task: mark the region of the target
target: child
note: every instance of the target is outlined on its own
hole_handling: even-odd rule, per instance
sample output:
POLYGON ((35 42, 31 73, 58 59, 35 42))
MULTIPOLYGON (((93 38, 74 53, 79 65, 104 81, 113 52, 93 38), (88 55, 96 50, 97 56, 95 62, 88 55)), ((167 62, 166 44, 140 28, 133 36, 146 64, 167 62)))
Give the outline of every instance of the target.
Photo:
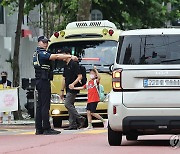
POLYGON ((100 101, 99 94, 97 89, 97 85, 99 84, 100 77, 98 72, 96 68, 95 68, 90 71, 90 81, 87 82, 87 84, 81 87, 74 87, 74 90, 80 90, 87 89, 88 91, 88 97, 87 110, 88 126, 86 129, 93 129, 92 122, 92 116, 93 116, 102 121, 104 125, 104 128, 107 128, 107 120, 104 120, 99 114, 95 113, 96 111, 97 106, 99 101, 100 101))

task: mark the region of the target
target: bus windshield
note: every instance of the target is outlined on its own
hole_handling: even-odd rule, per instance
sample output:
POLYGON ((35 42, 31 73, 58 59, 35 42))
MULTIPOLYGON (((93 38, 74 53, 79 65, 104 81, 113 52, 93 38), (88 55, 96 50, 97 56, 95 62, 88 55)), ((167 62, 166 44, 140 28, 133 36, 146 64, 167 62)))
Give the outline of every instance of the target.
MULTIPOLYGON (((60 42, 52 44, 49 48, 49 50, 51 53, 55 53, 59 50, 64 47, 68 47, 71 48, 72 54, 73 55, 77 56, 79 58, 96 58, 100 60, 81 60, 80 63, 81 65, 85 66, 87 71, 88 71, 94 67, 92 66, 96 66, 99 71, 102 72, 109 72, 109 66, 113 64, 115 59, 115 55, 117 50, 117 42, 115 41, 77 41, 73 42, 60 42)), ((62 72, 64 65, 65 65, 63 61, 55 61, 53 65, 53 68, 55 73, 59 73, 62 72)))

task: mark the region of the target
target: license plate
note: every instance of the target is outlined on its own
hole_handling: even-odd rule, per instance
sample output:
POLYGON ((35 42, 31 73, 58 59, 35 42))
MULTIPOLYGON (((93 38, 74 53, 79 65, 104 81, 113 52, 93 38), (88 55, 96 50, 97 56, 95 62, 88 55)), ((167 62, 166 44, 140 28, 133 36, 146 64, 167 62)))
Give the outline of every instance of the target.
POLYGON ((180 87, 180 79, 144 79, 143 83, 144 87, 180 87))
POLYGON ((83 114, 81 113, 86 113, 87 112, 86 107, 87 106, 77 106, 75 107, 78 113, 83 114))

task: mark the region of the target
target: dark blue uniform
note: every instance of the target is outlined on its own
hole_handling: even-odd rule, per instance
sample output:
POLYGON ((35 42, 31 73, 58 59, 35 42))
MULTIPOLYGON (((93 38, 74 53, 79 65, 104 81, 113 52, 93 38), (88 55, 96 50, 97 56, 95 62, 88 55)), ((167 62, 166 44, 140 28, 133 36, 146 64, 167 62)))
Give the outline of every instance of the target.
POLYGON ((38 98, 36 110, 36 130, 42 131, 50 129, 49 114, 50 106, 51 90, 50 81, 52 78, 52 73, 50 65, 50 61, 49 59, 51 55, 51 54, 46 51, 45 49, 38 47, 37 47, 36 51, 33 57, 33 59, 35 70, 36 84, 36 88, 38 92, 38 98))

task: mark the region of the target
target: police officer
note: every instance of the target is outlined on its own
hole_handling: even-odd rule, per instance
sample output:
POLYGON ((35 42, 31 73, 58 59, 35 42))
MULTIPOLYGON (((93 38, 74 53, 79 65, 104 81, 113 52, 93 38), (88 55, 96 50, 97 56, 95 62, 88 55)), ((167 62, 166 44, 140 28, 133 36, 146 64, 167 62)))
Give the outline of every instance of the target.
POLYGON ((78 60, 76 56, 67 55, 59 54, 52 54, 47 51, 46 50, 48 46, 48 42, 49 40, 44 36, 40 36, 38 39, 38 46, 33 56, 33 62, 35 70, 36 84, 36 88, 38 92, 38 98, 36 110, 36 117, 35 121, 36 121, 35 125, 36 129, 36 135, 42 135, 40 134, 47 135, 54 135, 62 133, 53 129, 51 129, 51 128, 49 120, 49 113, 50 105, 51 91, 50 80, 52 80, 53 76, 52 69, 51 71, 50 61, 57 60, 62 60, 66 58, 70 58, 77 61, 78 60))

